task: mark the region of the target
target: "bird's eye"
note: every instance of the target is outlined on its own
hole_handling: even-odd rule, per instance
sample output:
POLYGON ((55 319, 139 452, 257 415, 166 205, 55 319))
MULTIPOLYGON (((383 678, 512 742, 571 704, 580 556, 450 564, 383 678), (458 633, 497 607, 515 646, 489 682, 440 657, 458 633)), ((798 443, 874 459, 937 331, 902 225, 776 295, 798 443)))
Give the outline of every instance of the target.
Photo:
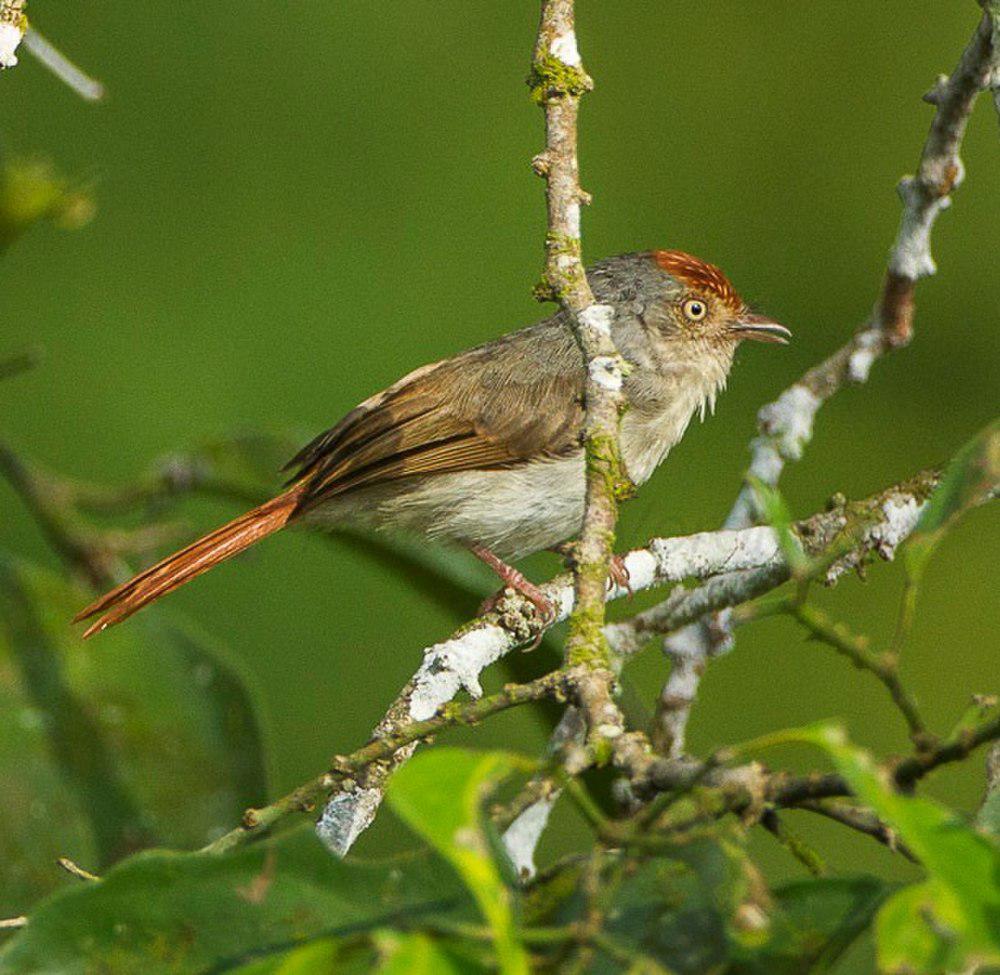
POLYGON ((707 305, 702 299, 692 298, 686 300, 682 306, 682 311, 686 318, 693 322, 697 322, 703 320, 707 313, 707 305))

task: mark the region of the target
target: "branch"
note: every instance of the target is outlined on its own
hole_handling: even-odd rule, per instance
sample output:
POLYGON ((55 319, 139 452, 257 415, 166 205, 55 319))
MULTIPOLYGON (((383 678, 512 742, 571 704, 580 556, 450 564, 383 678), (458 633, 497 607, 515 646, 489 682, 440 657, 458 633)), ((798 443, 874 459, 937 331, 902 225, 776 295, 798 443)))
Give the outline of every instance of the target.
MULTIPOLYGON (((752 479, 775 487, 787 462, 799 460, 813 433, 814 420, 821 406, 844 386, 866 382, 874 362, 887 352, 908 343, 912 336, 915 283, 936 270, 930 251, 930 233, 938 214, 950 204, 950 192, 961 183, 964 172, 958 152, 976 97, 997 74, 1000 49, 990 44, 993 26, 985 13, 952 76, 941 79, 927 98, 937 109, 923 148, 917 175, 904 178, 899 186, 903 212, 897 237, 890 254, 882 293, 872 317, 844 346, 813 368, 758 413, 759 436, 751 443, 751 460, 744 483, 723 527, 736 530, 754 524, 758 517, 752 479)), ((703 670, 714 656, 730 647, 731 631, 725 618, 704 621, 665 642, 665 651, 673 662, 682 661, 677 677, 668 679, 657 715, 657 736, 674 756, 683 753, 686 724, 703 670)))
POLYGON ((575 604, 566 645, 567 664, 589 666, 594 674, 581 684, 578 695, 591 744, 601 750, 608 739, 624 731, 624 721, 612 697, 613 678, 609 654, 602 630, 609 563, 613 550, 618 501, 633 490, 621 462, 618 439, 626 365, 612 341, 613 307, 597 303, 586 277, 581 257, 580 222, 581 204, 590 200, 580 187, 577 151, 578 100, 594 85, 583 68, 575 36, 573 0, 542 0, 540 22, 529 81, 533 94, 545 113, 546 149, 533 163, 536 172, 545 178, 548 220, 545 273, 538 297, 558 300, 570 321, 583 354, 586 369, 584 443, 586 482, 584 520, 575 551, 574 580, 575 604))
MULTIPOLYGON (((223 853, 239 845, 292 813, 311 811, 317 801, 336 787, 346 790, 346 795, 357 791, 356 774, 385 760, 419 740, 426 739, 449 727, 473 725, 496 713, 547 697, 560 697, 573 677, 573 672, 556 671, 523 685, 508 684, 500 693, 443 709, 426 720, 409 722, 383 738, 374 740, 347 756, 335 756, 330 771, 313 779, 270 805, 245 811, 242 825, 219 838, 204 848, 202 852, 223 853)), ((330 803, 317 826, 320 836, 329 844, 327 833, 331 831, 338 835, 339 826, 335 821, 336 809, 330 803)))
POLYGON ((45 37, 32 26, 26 32, 23 39, 24 46, 44 67, 86 101, 101 101, 105 95, 105 89, 102 83, 90 76, 74 63, 45 37))
POLYGON ((19 62, 16 52, 21 43, 46 68, 84 99, 90 101, 100 100, 105 94, 103 85, 85 73, 34 28, 30 26, 25 10, 27 0, 0 0, 0 70, 16 66, 19 62))
MULTIPOLYGON (((662 604, 629 620, 605 626, 605 635, 614 654, 635 654, 650 637, 686 626, 706 613, 741 604, 781 585, 791 576, 774 530, 760 526, 736 531, 702 533, 679 538, 657 539, 623 557, 634 592, 691 579, 708 580, 697 588, 678 587, 662 604)), ((479 679, 482 671, 518 647, 531 644, 544 629, 570 616, 574 597, 571 577, 564 572, 540 588, 557 609, 553 621, 541 622, 531 605, 519 595, 511 595, 500 609, 470 622, 445 641, 425 649, 423 663, 373 732, 375 741, 390 739, 401 727, 429 718, 463 689, 475 698, 482 694, 479 679)), ((925 471, 870 498, 823 512, 794 526, 808 555, 817 556, 833 551, 836 557, 832 564, 824 565, 825 578, 831 582, 874 555, 890 560, 898 543, 913 529, 925 502, 941 476, 937 471, 925 471)), ((415 751, 416 743, 393 752, 391 758, 364 771, 353 791, 335 793, 328 810, 324 841, 342 856, 374 818, 386 779, 415 751)), ((620 764, 643 763, 632 735, 611 736, 620 764)), ((628 592, 613 586, 606 597, 615 600, 628 592)))
POLYGON ((919 862, 913 853, 898 837, 894 830, 879 818, 872 810, 833 799, 804 800, 797 804, 796 808, 812 812, 869 836, 915 863, 919 862))
MULTIPOLYGON (((555 776, 548 770, 534 775, 521 791, 514 804, 513 814, 509 816, 502 837, 504 847, 521 880, 528 880, 535 876, 534 854, 551 812, 562 791, 555 776)), ((549 758, 557 761, 566 774, 573 775, 583 771, 589 763, 583 748, 586 731, 582 716, 576 707, 568 706, 550 738, 547 748, 549 758), (574 752, 579 756, 575 758, 568 754, 574 752)))

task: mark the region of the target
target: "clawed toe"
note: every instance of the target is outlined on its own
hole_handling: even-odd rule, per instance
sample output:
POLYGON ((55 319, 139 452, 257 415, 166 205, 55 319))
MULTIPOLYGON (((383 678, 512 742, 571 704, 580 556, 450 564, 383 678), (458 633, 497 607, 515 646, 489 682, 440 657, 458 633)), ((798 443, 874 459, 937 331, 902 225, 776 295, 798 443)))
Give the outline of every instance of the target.
POLYGON ((609 591, 616 586, 626 590, 630 599, 634 594, 631 584, 631 579, 630 572, 626 564, 624 556, 615 554, 611 558, 609 564, 609 574, 608 585, 609 591))

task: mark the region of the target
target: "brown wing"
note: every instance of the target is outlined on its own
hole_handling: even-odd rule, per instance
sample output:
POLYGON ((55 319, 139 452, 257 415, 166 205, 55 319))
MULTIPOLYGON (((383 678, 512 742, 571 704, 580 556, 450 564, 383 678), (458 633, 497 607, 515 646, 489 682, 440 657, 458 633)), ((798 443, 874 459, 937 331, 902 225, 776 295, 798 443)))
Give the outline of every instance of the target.
POLYGON ((578 448, 583 418, 583 372, 581 355, 570 330, 555 319, 415 371, 351 411, 341 422, 307 446, 287 466, 298 469, 294 479, 305 486, 301 506, 354 489, 417 474, 510 467, 543 456, 561 456, 578 448))

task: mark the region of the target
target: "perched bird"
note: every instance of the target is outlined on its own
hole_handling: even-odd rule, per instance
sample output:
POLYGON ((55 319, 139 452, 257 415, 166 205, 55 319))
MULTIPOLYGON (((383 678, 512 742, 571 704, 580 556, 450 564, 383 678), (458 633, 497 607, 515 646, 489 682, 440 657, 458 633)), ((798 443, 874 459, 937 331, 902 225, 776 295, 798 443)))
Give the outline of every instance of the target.
MULTIPOLYGON (((505 584, 521 592, 547 616, 553 609, 541 592, 508 563, 533 552, 558 546, 579 533, 583 520, 585 480, 582 443, 584 371, 582 356, 565 312, 560 311, 544 321, 414 371, 350 411, 340 422, 307 445, 286 467, 295 472, 285 492, 210 533, 107 593, 77 615, 77 621, 101 614, 84 636, 103 630, 281 528, 292 523, 398 529, 465 546, 495 570, 505 584)), ((586 273, 597 300, 614 307, 612 338, 630 368, 624 386, 628 407, 621 422, 620 445, 628 477, 636 484, 644 483, 682 436, 695 413, 705 414, 726 382, 736 348, 743 339, 784 343, 791 333, 778 323, 752 312, 719 268, 679 251, 649 251, 610 258, 594 264, 586 273)))

